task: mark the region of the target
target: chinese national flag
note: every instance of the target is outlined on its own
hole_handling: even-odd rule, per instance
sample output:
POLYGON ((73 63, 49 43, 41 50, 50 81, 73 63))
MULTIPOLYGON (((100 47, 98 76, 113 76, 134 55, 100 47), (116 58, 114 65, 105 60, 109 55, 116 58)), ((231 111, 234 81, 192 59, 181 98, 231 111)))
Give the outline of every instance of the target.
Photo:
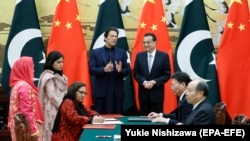
POLYGON ((250 29, 248 0, 234 0, 231 4, 227 18, 223 34, 217 56, 217 64, 219 83, 221 97, 222 101, 226 103, 228 112, 231 118, 233 118, 238 114, 244 114, 250 118, 250 111, 249 107, 250 97, 250 46, 250 42, 249 38, 250 34, 250 29))
MULTIPOLYGON (((172 48, 170 42, 166 21, 165 15, 163 7, 162 0, 144 0, 141 16, 138 28, 137 34, 134 45, 132 49, 132 61, 132 69, 134 66, 135 58, 137 53, 143 51, 144 49, 142 43, 144 36, 144 34, 149 32, 155 34, 157 38, 157 49, 165 52, 168 53, 171 63, 170 61, 171 67, 171 72, 174 72, 173 65, 173 59, 172 48)), ((172 93, 171 88, 171 80, 169 80, 165 85, 164 107, 164 112, 170 112, 174 109, 175 109, 177 105, 177 101, 176 96, 172 93)), ((138 92, 138 88, 137 84, 135 80, 133 80, 135 91, 135 98, 137 107, 139 108, 138 92)))
POLYGON ((88 107, 92 105, 90 75, 89 75, 87 50, 83 34, 77 7, 76 0, 65 1, 63 0, 58 2, 53 20, 53 24, 49 41, 47 49, 47 55, 51 51, 56 50, 60 51, 64 56, 64 63, 63 70, 64 74, 68 77, 68 85, 75 81, 80 81, 86 84, 87 92, 88 93, 84 99, 84 104, 88 107))

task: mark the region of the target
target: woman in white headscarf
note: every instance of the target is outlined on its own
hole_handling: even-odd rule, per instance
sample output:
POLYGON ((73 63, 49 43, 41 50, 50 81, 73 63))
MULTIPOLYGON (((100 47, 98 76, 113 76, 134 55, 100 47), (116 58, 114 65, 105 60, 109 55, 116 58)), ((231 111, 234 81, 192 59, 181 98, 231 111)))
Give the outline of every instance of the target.
POLYGON ((46 59, 46 62, 44 66, 44 70, 40 77, 38 85, 39 91, 40 89, 39 97, 43 106, 43 111, 45 119, 44 125, 43 128, 44 130, 43 135, 45 139, 45 141, 50 141, 51 139, 52 132, 51 132, 58 109, 61 103, 63 98, 67 91, 67 83, 68 79, 67 78, 63 73, 63 62, 64 58, 62 54, 57 51, 53 51, 48 54, 48 55, 46 59))

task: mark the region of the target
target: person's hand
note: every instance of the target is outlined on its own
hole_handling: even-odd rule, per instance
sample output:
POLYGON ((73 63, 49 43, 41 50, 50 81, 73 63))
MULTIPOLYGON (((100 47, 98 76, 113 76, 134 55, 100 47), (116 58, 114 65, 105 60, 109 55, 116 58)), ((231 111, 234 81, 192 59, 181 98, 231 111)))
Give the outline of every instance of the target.
POLYGON ((153 84, 149 81, 148 80, 147 84, 148 82, 147 87, 149 89, 153 88, 153 84))
POLYGON ((152 121, 153 122, 159 122, 168 123, 169 122, 169 118, 159 117, 155 117, 157 118, 153 118, 152 121))
POLYGON ((144 81, 143 84, 144 88, 147 88, 147 81, 144 81))
POLYGON ((148 115, 149 118, 153 118, 160 117, 160 114, 154 112, 150 112, 148 115))
POLYGON ((92 123, 103 123, 105 118, 101 116, 94 116, 92 120, 92 123))
POLYGON ((149 82, 153 87, 156 83, 156 81, 154 80, 150 80, 149 82))
POLYGON ((144 88, 147 89, 151 89, 153 86, 153 84, 148 81, 145 81, 143 84, 144 88))
POLYGON ((184 123, 180 122, 179 122, 175 125, 184 125, 184 123))
POLYGON ((104 72, 112 72, 113 70, 113 63, 110 61, 104 68, 104 72))
POLYGON ((119 63, 116 61, 115 60, 116 68, 117 72, 121 72, 122 70, 122 62, 120 60, 119 63))
POLYGON ((36 135, 31 136, 31 141, 38 141, 39 135, 40 134, 36 134, 36 135))

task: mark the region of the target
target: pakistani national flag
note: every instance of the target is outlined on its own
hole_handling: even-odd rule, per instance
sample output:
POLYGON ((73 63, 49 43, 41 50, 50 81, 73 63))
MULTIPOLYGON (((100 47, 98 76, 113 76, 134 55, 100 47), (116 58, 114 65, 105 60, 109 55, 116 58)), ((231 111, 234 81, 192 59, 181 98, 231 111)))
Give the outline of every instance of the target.
POLYGON ((5 49, 5 56, 4 54, 2 73, 1 83, 4 89, 5 93, 10 94, 9 79, 11 69, 14 62, 22 56, 29 56, 33 57, 33 59, 35 66, 35 75, 34 73, 35 78, 34 80, 36 85, 38 81, 38 79, 43 69, 43 65, 45 61, 44 56, 45 58, 43 42, 38 19, 35 2, 34 0, 17 0, 13 18, 10 31, 5 49))
POLYGON ((219 93, 217 77, 216 68, 216 63, 213 44, 208 24, 204 6, 203 0, 185 0, 185 7, 183 19, 180 33, 175 52, 175 71, 182 71, 186 72, 190 75, 191 79, 201 79, 205 80, 208 84, 210 88, 210 92, 209 93, 208 98, 212 105, 215 105, 216 102, 219 102, 219 93))
MULTIPOLYGON (((94 49, 104 46, 105 42, 104 41, 104 33, 107 28, 111 26, 118 28, 119 32, 118 38, 117 47, 121 48, 127 51, 128 58, 127 63, 128 63, 130 68, 130 54, 126 36, 122 19, 121 15, 120 6, 118 2, 118 0, 102 0, 100 4, 98 15, 95 28, 93 39, 91 45, 91 50, 94 49)), ((132 81, 131 70, 128 76, 124 78, 125 95, 124 102, 124 113, 126 113, 131 108, 135 105, 133 91, 132 81)))

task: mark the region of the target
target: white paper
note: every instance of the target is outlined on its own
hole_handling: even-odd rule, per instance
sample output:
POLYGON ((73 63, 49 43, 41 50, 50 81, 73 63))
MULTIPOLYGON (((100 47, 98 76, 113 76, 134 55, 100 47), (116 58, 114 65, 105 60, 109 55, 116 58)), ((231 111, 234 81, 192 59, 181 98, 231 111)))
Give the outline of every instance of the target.
POLYGON ((104 122, 102 123, 92 123, 95 124, 122 124, 124 123, 114 118, 105 118, 104 122))
POLYGON ((121 139, 121 135, 119 135, 115 134, 114 136, 114 140, 118 140, 121 139))

